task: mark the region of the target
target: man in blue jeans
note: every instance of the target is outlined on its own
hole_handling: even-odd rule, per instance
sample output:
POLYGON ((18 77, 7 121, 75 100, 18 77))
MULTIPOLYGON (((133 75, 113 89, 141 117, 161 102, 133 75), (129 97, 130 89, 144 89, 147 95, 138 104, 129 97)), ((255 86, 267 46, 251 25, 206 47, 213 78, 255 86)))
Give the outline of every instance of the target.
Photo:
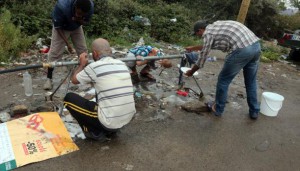
POLYGON ((203 37, 203 46, 193 46, 185 48, 187 51, 200 50, 200 55, 198 60, 191 70, 186 72, 186 76, 192 76, 194 72, 203 67, 207 57, 211 49, 221 50, 228 53, 225 59, 224 65, 218 77, 216 92, 215 102, 209 102, 208 106, 216 116, 221 116, 224 110, 227 97, 227 93, 229 85, 235 76, 236 76, 242 68, 243 70, 247 96, 247 101, 249 108, 249 115, 251 119, 257 119, 259 111, 259 107, 257 99, 257 88, 256 77, 258 69, 261 50, 259 39, 254 33, 241 23, 234 21, 217 21, 209 25, 206 21, 197 21, 194 26, 194 30, 193 34, 200 37, 203 37))

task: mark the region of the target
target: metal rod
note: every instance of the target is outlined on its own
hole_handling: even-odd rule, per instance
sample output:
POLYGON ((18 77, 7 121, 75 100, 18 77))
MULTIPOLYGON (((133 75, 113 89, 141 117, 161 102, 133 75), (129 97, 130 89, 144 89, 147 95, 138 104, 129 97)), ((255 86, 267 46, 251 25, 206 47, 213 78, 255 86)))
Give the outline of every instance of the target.
MULTIPOLYGON (((71 73, 73 73, 73 71, 75 68, 75 66, 73 66, 73 67, 70 71, 68 75, 67 84, 66 91, 64 93, 64 98, 68 92, 68 91, 70 85, 71 79, 71 76, 72 78, 71 73)), ((64 104, 64 102, 62 102, 60 106, 60 108, 59 115, 62 116, 64 104)))
POLYGON ((196 83, 201 92, 200 94, 200 98, 204 96, 202 95, 204 95, 202 90, 195 77, 193 76, 192 76, 196 83))
MULTIPOLYGON (((72 65, 77 65, 79 64, 78 61, 72 61, 70 62, 55 62, 38 64, 30 65, 19 67, 14 68, 5 70, 1 70, 0 73, 1 74, 23 70, 38 68, 42 68, 42 67, 46 68, 53 67, 58 67, 72 65)), ((156 56, 152 56, 137 58, 118 58, 116 59, 120 60, 124 62, 135 61, 154 60, 163 59, 168 59, 181 58, 184 56, 181 54, 177 54, 179 55, 174 55, 156 56)), ((95 62, 93 60, 89 60, 89 63, 95 62)))
POLYGON ((73 70, 74 69, 70 70, 69 71, 67 75, 61 82, 58 86, 50 96, 50 100, 53 101, 53 97, 54 95, 61 86, 67 79, 67 78, 71 77, 71 74, 73 70))

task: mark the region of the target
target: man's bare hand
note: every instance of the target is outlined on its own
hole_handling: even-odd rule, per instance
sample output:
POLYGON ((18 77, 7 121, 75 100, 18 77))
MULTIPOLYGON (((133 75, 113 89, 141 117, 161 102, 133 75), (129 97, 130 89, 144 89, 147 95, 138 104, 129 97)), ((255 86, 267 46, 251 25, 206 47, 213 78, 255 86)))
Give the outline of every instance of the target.
POLYGON ((189 77, 193 75, 199 68, 197 65, 193 65, 193 67, 184 74, 184 75, 189 77))
POLYGON ((88 63, 88 55, 85 51, 84 53, 80 54, 79 60, 80 62, 80 66, 84 66, 85 67, 88 63))
POLYGON ((71 45, 67 45, 68 50, 70 54, 75 54, 75 50, 71 45))
POLYGON ((192 70, 188 70, 185 74, 185 76, 189 77, 193 75, 194 73, 192 70))
POLYGON ((193 50, 193 46, 188 46, 190 47, 185 47, 185 50, 188 52, 192 52, 193 50))
POLYGON ((158 62, 161 66, 165 68, 169 68, 172 67, 172 64, 170 60, 166 59, 161 59, 163 60, 159 60, 158 62))

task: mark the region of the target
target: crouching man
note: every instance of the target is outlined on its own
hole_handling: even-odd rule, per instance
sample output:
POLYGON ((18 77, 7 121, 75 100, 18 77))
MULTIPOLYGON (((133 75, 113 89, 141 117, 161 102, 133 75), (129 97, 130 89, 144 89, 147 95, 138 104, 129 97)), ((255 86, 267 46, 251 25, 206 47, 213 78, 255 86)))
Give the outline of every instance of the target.
POLYGON ((125 125, 129 123, 136 111, 133 94, 133 87, 129 71, 126 65, 122 61, 112 58, 112 54, 110 46, 107 40, 100 38, 92 42, 92 51, 94 62, 88 65, 88 57, 87 53, 82 53, 79 58, 80 64, 74 72, 72 76, 72 84, 82 84, 91 83, 95 86, 96 102, 90 101, 74 93, 68 93, 64 99, 64 104, 71 114, 78 122, 87 138, 90 138, 96 140, 105 141, 107 135, 115 132, 125 125))

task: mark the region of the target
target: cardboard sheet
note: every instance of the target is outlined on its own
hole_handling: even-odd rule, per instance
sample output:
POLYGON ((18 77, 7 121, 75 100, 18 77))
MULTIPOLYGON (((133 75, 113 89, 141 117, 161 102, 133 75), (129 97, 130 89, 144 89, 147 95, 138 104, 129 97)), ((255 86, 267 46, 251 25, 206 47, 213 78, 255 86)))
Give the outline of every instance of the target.
POLYGON ((31 163, 40 161, 59 156, 78 150, 78 148, 71 138, 69 134, 57 112, 44 112, 28 115, 28 116, 4 123, 0 124, 0 171, 4 171, 9 170, 31 163))

